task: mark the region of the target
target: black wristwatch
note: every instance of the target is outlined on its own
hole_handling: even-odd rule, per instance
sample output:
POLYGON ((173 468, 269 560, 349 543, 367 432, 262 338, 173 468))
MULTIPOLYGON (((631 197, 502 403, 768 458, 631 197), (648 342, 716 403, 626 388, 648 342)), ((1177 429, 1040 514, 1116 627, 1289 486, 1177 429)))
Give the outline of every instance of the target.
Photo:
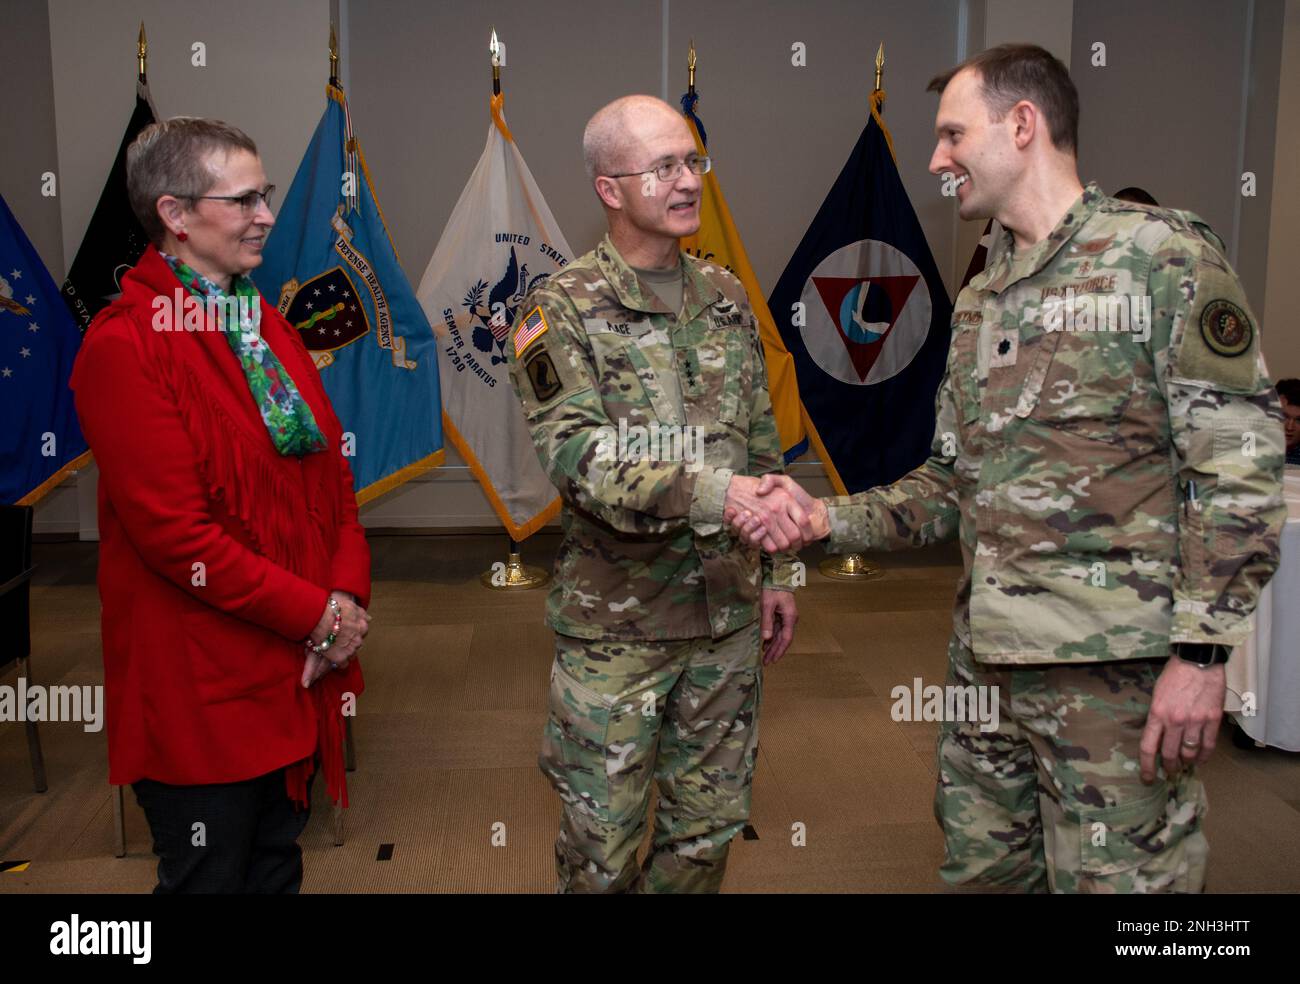
POLYGON ((1181 642, 1172 644, 1171 648, 1174 655, 1187 662, 1192 663, 1201 668, 1207 668, 1213 665, 1227 663, 1231 653, 1231 647, 1219 644, 1195 643, 1181 642))

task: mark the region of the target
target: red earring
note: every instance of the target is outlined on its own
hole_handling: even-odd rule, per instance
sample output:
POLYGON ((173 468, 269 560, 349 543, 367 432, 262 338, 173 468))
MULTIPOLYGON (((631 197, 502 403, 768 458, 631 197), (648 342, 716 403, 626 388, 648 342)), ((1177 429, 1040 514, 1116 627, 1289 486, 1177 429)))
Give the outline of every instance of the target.
POLYGON ((184 242, 188 240, 188 234, 183 230, 177 233, 177 238, 180 242, 184 242))

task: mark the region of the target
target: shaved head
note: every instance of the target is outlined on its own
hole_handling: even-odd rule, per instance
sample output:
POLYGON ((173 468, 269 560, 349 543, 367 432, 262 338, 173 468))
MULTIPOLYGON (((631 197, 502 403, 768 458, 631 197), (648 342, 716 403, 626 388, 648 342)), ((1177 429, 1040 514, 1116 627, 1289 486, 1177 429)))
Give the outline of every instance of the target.
POLYGON ((632 160, 642 148, 642 136, 661 128, 670 120, 689 135, 681 114, 668 103, 656 97, 647 95, 629 95, 613 101, 596 112, 586 125, 583 138, 583 157, 587 176, 594 181, 595 177, 650 166, 653 162, 632 160))

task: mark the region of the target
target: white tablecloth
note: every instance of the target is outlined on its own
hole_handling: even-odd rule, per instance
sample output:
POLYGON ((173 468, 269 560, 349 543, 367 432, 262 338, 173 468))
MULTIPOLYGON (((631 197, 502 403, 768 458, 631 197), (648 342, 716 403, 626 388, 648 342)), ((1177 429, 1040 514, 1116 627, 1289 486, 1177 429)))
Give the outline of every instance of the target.
POLYGON ((1300 751, 1300 468, 1287 467, 1285 478, 1285 492, 1289 516, 1282 533, 1280 566, 1276 574, 1262 593, 1254 620, 1254 630, 1245 644, 1235 649, 1227 667, 1227 695, 1224 706, 1247 734, 1258 742, 1290 751, 1300 751), (1253 694, 1255 711, 1254 715, 1243 712, 1243 697, 1253 694))

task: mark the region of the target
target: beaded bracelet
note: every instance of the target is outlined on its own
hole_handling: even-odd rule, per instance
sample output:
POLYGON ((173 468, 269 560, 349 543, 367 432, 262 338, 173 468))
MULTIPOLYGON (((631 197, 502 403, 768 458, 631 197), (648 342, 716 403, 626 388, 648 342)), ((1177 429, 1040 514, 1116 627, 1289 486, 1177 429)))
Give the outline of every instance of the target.
POLYGON ((328 602, 330 608, 333 612, 334 617, 331 629, 326 639, 318 646, 311 643, 309 638, 305 644, 309 651, 318 656, 323 656, 335 641, 341 627, 342 615, 341 609, 336 599, 331 596, 328 602))

